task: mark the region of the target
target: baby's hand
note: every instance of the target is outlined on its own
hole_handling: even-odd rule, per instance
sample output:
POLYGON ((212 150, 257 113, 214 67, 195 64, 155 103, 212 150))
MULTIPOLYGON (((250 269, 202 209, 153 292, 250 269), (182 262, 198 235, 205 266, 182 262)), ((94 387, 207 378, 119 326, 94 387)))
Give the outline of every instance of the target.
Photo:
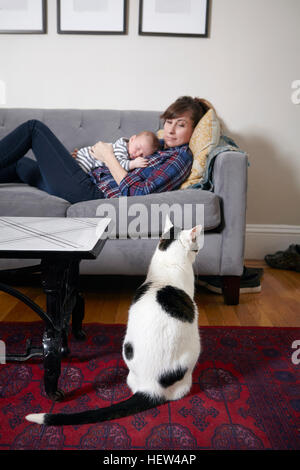
POLYGON ((112 144, 100 141, 90 148, 90 153, 95 159, 102 160, 106 165, 113 158, 114 160, 114 156, 112 144))
POLYGON ((72 157, 76 159, 77 157, 78 150, 76 147, 72 153, 71 152, 72 157))
POLYGON ((136 159, 132 160, 132 168, 143 168, 148 166, 148 160, 146 158, 142 157, 137 157, 136 159))

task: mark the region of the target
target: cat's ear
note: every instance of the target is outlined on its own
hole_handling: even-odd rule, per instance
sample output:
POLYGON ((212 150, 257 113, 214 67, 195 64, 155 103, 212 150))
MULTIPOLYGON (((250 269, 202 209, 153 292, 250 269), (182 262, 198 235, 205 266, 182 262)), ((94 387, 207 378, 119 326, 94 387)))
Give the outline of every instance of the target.
POLYGON ((199 224, 191 229, 188 233, 188 238, 189 250, 197 252, 202 247, 203 243, 202 231, 203 229, 202 225, 199 224))
POLYGON ((170 219, 168 214, 166 214, 165 224, 163 233, 165 233, 169 231, 173 226, 173 225, 170 219))
POLYGON ((201 226, 203 225, 197 225, 191 229, 181 232, 180 237, 183 244, 188 250, 193 251, 197 251, 202 247, 203 243, 203 237, 201 236, 203 227, 201 226))
POLYGON ((189 236, 192 243, 196 243, 200 236, 202 232, 203 228, 201 224, 199 224, 191 229, 189 236))

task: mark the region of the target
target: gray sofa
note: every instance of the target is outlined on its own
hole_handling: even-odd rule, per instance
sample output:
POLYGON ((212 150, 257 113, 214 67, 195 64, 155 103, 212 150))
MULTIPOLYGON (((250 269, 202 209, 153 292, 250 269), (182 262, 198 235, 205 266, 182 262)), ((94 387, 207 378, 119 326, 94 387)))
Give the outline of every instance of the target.
MULTIPOLYGON (((174 204, 187 204, 191 205, 204 204, 204 225, 205 229, 204 246, 197 258, 195 265, 195 273, 201 275, 222 275, 225 303, 236 304, 239 300, 239 280, 243 270, 244 254, 245 224, 247 177, 247 157, 244 153, 227 151, 219 154, 215 160, 213 176, 214 192, 197 189, 188 189, 144 196, 105 200, 89 201, 73 204, 32 187, 18 183, 0 184, 0 216, 41 216, 64 217, 96 217, 99 213, 99 205, 109 203, 114 205, 117 217, 117 238, 108 240, 99 258, 95 261, 81 261, 81 274, 90 274, 144 275, 157 242, 153 235, 158 237, 161 230, 161 223, 151 231, 152 238, 149 238, 149 224, 141 229, 140 240, 130 238, 118 224, 118 213, 119 207, 130 209, 135 204, 144 203, 150 208, 152 204, 166 204, 170 206, 174 204)), ((92 144, 99 140, 111 142, 122 136, 128 136, 145 129, 156 131, 161 127, 159 112, 147 111, 85 110, 2 109, 1 109, 0 110, 0 139, 20 124, 29 119, 38 119, 48 125, 69 150, 92 144)), ((24 261, 16 260, 1 260, 1 269, 25 265, 24 261)))

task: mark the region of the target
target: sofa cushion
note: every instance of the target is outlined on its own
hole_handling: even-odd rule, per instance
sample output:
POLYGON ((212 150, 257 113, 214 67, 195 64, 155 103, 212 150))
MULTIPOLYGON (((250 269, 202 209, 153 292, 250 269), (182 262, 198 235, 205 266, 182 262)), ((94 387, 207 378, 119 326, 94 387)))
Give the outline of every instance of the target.
POLYGON ((204 208, 204 229, 207 231, 217 228, 220 224, 221 220, 220 201, 217 195, 211 192, 194 189, 189 189, 185 190, 177 190, 170 192, 152 194, 144 196, 125 197, 109 199, 95 200, 74 204, 67 209, 67 217, 88 217, 107 216, 112 218, 116 222, 113 234, 120 238, 127 238, 128 228, 133 239, 133 233, 138 233, 140 237, 157 237, 161 234, 166 212, 170 213, 173 223, 182 227, 190 228, 197 223, 202 223, 201 216, 202 204, 204 208))
MULTIPOLYGON (((4 109, 0 109, 0 139, 16 128, 20 124, 31 119, 37 119, 45 123, 61 141, 71 153, 75 148, 80 148, 89 145, 93 145, 100 140, 107 142, 114 142, 120 137, 129 137, 144 130, 157 131, 160 126, 160 113, 156 111, 114 110, 91 110, 69 109, 19 109, 8 108, 4 109)), ((27 156, 32 156, 31 150, 27 156)))
POLYGON ((11 183, 7 184, 0 184, 0 216, 14 216, 61 217, 65 217, 67 209, 70 205, 70 203, 60 198, 48 194, 38 189, 29 186, 25 184, 15 183, 11 183))

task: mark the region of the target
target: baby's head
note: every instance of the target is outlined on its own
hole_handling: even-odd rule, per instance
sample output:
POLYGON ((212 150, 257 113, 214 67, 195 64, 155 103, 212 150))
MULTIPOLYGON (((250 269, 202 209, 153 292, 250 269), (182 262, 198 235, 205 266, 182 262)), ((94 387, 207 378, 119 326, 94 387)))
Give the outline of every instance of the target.
POLYGON ((134 159, 138 157, 146 157, 153 154, 160 148, 160 144, 159 140, 156 135, 152 132, 148 131, 143 131, 138 134, 130 137, 128 145, 128 150, 130 158, 134 159))

